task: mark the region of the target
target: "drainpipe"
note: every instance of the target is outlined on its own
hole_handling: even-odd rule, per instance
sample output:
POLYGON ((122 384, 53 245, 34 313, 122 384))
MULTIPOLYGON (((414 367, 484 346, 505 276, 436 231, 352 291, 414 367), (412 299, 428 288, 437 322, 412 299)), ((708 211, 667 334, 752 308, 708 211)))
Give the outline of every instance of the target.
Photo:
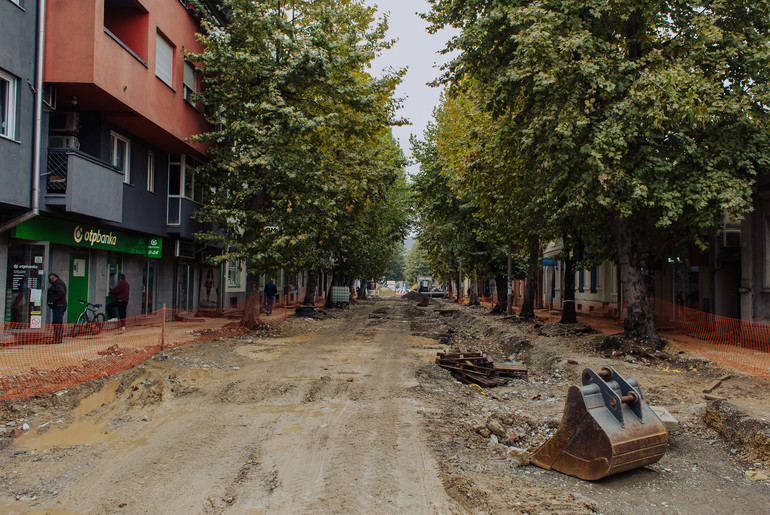
POLYGON ((32 177, 31 194, 31 210, 24 214, 0 226, 0 234, 26 221, 39 215, 40 166, 41 160, 42 136, 42 101, 45 31, 46 11, 46 0, 38 0, 38 22, 37 45, 36 80, 34 96, 35 100, 35 113, 34 124, 32 177))

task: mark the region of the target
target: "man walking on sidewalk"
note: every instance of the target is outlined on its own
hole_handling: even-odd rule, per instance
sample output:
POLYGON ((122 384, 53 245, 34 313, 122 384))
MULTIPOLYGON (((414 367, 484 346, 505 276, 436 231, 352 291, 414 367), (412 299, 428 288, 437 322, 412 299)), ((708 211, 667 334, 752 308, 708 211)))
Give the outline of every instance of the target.
POLYGON ((120 321, 120 329, 125 331, 126 325, 126 314, 129 298, 130 286, 126 279, 125 274, 120 274, 118 284, 109 290, 109 295, 115 299, 106 305, 106 310, 111 322, 117 319, 114 312, 116 307, 120 321))
POLYGON ((269 316, 272 313, 274 302, 277 295, 277 287, 273 278, 270 278, 265 286, 264 291, 266 302, 266 311, 269 316))
POLYGON ((48 290, 47 297, 47 303, 52 311, 52 323, 54 331, 54 336, 53 343, 62 343, 63 337, 63 317, 67 307, 67 289, 63 280, 55 273, 49 273, 48 278, 51 285, 48 290))

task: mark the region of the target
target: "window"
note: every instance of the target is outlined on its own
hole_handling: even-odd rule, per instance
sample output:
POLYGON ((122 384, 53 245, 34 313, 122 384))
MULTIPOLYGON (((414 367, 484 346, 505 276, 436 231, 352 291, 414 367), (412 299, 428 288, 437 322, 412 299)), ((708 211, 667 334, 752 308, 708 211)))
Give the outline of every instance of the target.
POLYGON ((584 292, 585 288, 585 269, 581 268, 578 274, 578 286, 579 292, 584 292))
POLYGON ((240 277, 241 273, 240 264, 238 261, 230 260, 227 263, 227 275, 228 287, 235 288, 240 287, 240 277))
POLYGON ((185 62, 184 65, 184 76, 183 93, 184 99, 188 102, 192 104, 192 95, 197 92, 197 73, 194 68, 192 64, 185 62))
POLYGON ((167 225, 179 225, 181 222, 181 206, 182 178, 181 173, 184 156, 177 154, 169 155, 168 180, 167 225))
POLYGON ((591 293, 596 293, 598 289, 598 271, 597 267, 593 267, 591 270, 590 283, 590 289, 591 293))
POLYGON ((173 72, 174 48, 172 44, 158 32, 156 35, 156 76, 170 87, 174 88, 172 84, 173 72))
POLYGON ((130 160, 130 143, 128 139, 114 132, 110 132, 110 162, 124 173, 124 182, 131 185, 130 160))
POLYGON ((15 77, 0 70, 0 135, 4 136, 8 138, 15 139, 15 135, 16 131, 15 124, 17 104, 16 93, 16 88, 17 81, 15 77))
POLYGON ((147 192, 156 192, 155 185, 155 157, 154 152, 148 150, 147 157, 147 192))

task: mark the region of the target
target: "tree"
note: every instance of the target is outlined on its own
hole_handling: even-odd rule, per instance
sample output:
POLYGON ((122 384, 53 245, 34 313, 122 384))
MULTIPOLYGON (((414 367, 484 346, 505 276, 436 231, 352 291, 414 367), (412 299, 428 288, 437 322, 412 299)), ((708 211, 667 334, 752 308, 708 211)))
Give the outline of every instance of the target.
POLYGON ((469 75, 485 87, 491 112, 510 117, 510 140, 527 162, 537 163, 547 185, 534 199, 549 207, 549 218, 577 236, 592 235, 591 249, 606 252, 613 243, 629 312, 625 324, 626 335, 658 341, 640 270, 644 259, 681 254, 690 242, 703 246, 707 235, 720 228, 725 212, 738 215, 749 211, 753 180, 758 168, 768 165, 768 55, 770 4, 762 0, 710 1, 634 1, 520 0, 430 0, 433 9, 426 15, 436 29, 450 24, 462 31, 447 47, 460 52, 448 67, 445 80, 457 82, 469 75), (611 229, 598 233, 592 230, 597 224, 611 229))
MULTIPOLYGON (((220 245, 225 251, 218 260, 239 260, 245 263, 250 274, 246 292, 252 296, 257 290, 256 273, 286 265, 296 270, 317 264, 323 243, 330 238, 350 207, 350 199, 369 190, 357 186, 365 182, 382 135, 395 120, 394 115, 397 104, 392 95, 402 73, 397 71, 376 79, 365 73, 373 58, 390 44, 383 39, 387 24, 374 22, 374 9, 350 0, 297 0, 290 2, 259 0, 224 0, 223 10, 227 15, 227 24, 221 28, 204 22, 206 32, 200 36, 206 50, 188 57, 202 68, 204 88, 196 98, 204 103, 208 120, 218 128, 194 139, 207 144, 210 161, 198 170, 198 180, 211 194, 195 217, 214 226, 197 236, 204 242, 220 245)), ((253 310, 246 309, 244 322, 252 326, 259 318, 253 310)))
POLYGON ((391 260, 384 274, 384 281, 395 281, 397 282, 405 280, 405 249, 403 243, 401 245, 394 248, 391 260))
POLYGON ((416 283, 418 276, 429 276, 431 273, 428 263, 425 258, 424 250, 422 248, 419 240, 417 240, 406 254, 404 273, 405 279, 408 285, 416 283))

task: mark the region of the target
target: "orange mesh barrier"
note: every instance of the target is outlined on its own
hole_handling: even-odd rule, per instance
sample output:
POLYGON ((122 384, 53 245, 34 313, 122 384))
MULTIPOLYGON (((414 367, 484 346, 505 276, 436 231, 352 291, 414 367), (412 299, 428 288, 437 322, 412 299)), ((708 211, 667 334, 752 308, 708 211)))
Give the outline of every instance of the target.
MULTIPOLYGON (((148 359, 164 348, 169 348, 196 342, 207 342, 223 336, 234 336, 245 331, 237 323, 243 308, 235 307, 223 311, 197 312, 169 309, 165 308, 150 314, 127 318, 125 322, 126 330, 121 330, 119 321, 85 324, 48 325, 35 330, 21 324, 5 323, 0 334, 0 401, 52 392, 99 377, 110 375, 129 368, 148 359)), ((275 304, 272 315, 262 314, 260 320, 269 325, 278 324, 293 314, 293 307, 284 300, 275 304)))
POLYGON ((770 324, 761 322, 748 321, 720 316, 707 313, 656 298, 654 302, 654 312, 657 326, 662 334, 671 335, 679 344, 712 360, 760 377, 770 378, 770 324))

